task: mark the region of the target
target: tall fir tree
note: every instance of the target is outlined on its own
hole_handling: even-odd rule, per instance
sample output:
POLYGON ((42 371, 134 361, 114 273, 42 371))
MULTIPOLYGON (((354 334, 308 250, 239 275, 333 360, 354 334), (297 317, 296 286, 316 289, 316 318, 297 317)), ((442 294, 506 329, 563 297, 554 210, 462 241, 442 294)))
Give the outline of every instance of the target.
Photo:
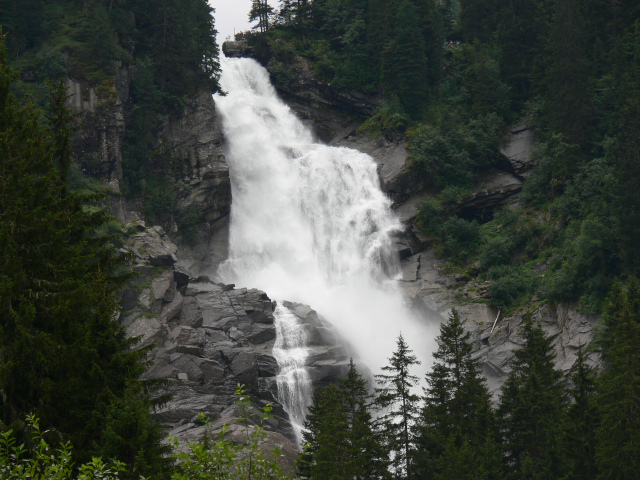
POLYGON ((394 76, 395 90, 401 102, 407 111, 414 119, 418 119, 421 115, 426 102, 428 90, 427 75, 427 63, 425 39, 421 27, 417 9, 409 0, 404 0, 398 8, 396 26, 397 31, 394 46, 395 53, 394 57, 394 76))
POLYGON ((300 473, 303 477, 319 480, 339 479, 348 478, 356 480, 381 479, 388 479, 387 460, 388 456, 375 429, 371 408, 371 395, 368 391, 367 383, 358 372, 352 360, 347 375, 337 386, 332 384, 315 392, 312 406, 305 425, 306 429, 303 435, 305 443, 301 461, 300 473))
POLYGON ((511 371, 502 389, 498 411, 502 425, 502 435, 505 452, 507 479, 551 480, 561 478, 564 473, 564 467, 559 446, 561 438, 561 421, 566 402, 565 386, 560 372, 555 369, 553 348, 550 340, 539 325, 535 324, 529 313, 525 318, 520 329, 523 345, 516 353, 511 363, 511 371))
POLYGON ((397 341, 397 349, 389 359, 389 365, 382 368, 385 374, 376 375, 376 380, 379 386, 376 390, 376 405, 383 410, 380 416, 380 425, 386 446, 391 454, 391 467, 396 479, 415 479, 413 461, 415 447, 415 428, 419 419, 419 403, 420 397, 411 391, 418 384, 418 378, 410 373, 411 367, 420 363, 412 353, 401 333, 397 341))
POLYGON ((605 323, 607 339, 604 354, 606 368, 598 382, 598 406, 601 422, 597 431, 596 464, 599 471, 597 478, 609 480, 629 480, 637 477, 640 466, 640 282, 632 276, 626 284, 616 281, 608 298, 603 317, 605 323))
POLYGON ((496 443, 497 436, 496 421, 486 383, 480 372, 479 362, 472 357, 473 349, 470 339, 470 333, 465 332, 464 324, 457 310, 453 309, 447 322, 442 324, 437 338, 438 350, 433 354, 435 361, 432 371, 427 374, 423 412, 420 424, 416 464, 419 468, 420 478, 475 478, 498 479, 501 474, 501 461, 500 452, 496 443))
POLYGON ((596 376, 594 370, 586 362, 584 348, 580 348, 577 359, 572 369, 571 377, 572 387, 569 392, 572 402, 567 409, 563 423, 563 439, 562 448, 564 452, 568 468, 568 479, 583 480, 593 480, 598 477, 595 463, 596 431, 599 422, 596 401, 596 376))
POLYGON ((68 131, 65 127, 64 86, 55 88, 49 117, 55 124, 48 125, 40 112, 31 106, 17 103, 9 91, 16 76, 8 65, 4 41, 0 41, 0 343, 0 422, 23 433, 23 419, 31 412, 41 419, 43 427, 54 430, 66 440, 71 440, 80 461, 85 461, 108 446, 107 431, 119 432, 130 468, 127 478, 136 478, 142 475, 166 475, 160 427, 151 421, 148 398, 143 395, 138 378, 146 369, 142 362, 145 352, 131 350, 136 341, 127 338, 115 318, 118 306, 115 297, 129 274, 125 266, 125 257, 116 250, 117 237, 108 231, 109 216, 95 205, 97 197, 71 191, 66 187, 64 173, 69 164, 68 131), (110 415, 128 394, 139 416, 114 423, 110 415))

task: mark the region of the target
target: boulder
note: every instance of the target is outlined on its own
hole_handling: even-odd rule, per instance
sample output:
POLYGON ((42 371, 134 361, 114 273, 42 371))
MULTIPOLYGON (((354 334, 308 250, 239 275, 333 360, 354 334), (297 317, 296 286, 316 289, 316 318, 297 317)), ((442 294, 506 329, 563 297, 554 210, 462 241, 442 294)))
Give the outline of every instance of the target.
POLYGON ((164 240, 157 230, 153 229, 149 229, 137 234, 133 238, 133 248, 139 253, 141 260, 146 261, 153 266, 171 266, 177 262, 177 246, 168 240, 164 240))

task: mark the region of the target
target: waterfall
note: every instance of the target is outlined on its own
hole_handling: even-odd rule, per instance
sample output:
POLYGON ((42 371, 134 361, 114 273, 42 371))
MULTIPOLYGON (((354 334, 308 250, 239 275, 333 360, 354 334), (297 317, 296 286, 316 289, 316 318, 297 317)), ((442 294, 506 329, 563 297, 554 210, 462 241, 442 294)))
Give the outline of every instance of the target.
POLYGON ((308 404, 312 396, 312 389, 310 377, 305 367, 308 354, 307 348, 308 332, 300 323, 298 318, 284 306, 278 304, 275 311, 276 341, 274 346, 273 353, 280 367, 280 373, 277 378, 277 385, 281 403, 289 415, 297 438, 298 444, 301 445, 303 440, 301 435, 304 420, 307 414, 308 404))
MULTIPOLYGON (((312 134, 277 96, 266 70, 252 59, 222 59, 222 88, 229 94, 215 97, 226 141, 225 153, 229 163, 233 198, 230 233, 230 258, 220 267, 218 274, 224 281, 265 290, 273 298, 307 304, 333 324, 355 350, 354 357, 375 372, 388 363, 387 359, 395 349, 395 341, 400 331, 423 360, 431 351, 433 332, 408 312, 397 284, 400 271, 398 258, 393 247, 393 234, 402 227, 390 208, 390 202, 380 189, 375 163, 371 157, 352 149, 331 147, 314 143, 312 134)), ((281 366, 280 399, 295 423, 302 425, 311 390, 304 368, 304 337, 290 312, 279 307, 275 313, 278 339, 274 353, 281 366)))

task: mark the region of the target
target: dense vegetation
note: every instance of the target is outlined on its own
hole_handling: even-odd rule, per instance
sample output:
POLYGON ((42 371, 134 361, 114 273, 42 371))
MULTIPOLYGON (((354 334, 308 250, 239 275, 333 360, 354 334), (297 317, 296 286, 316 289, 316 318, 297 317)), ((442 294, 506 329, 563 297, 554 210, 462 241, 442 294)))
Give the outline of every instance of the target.
POLYGON ((439 249, 454 267, 491 282, 491 303, 510 310, 536 297, 548 301, 578 301, 584 311, 601 311, 604 299, 616 276, 640 275, 640 265, 635 250, 640 241, 638 197, 634 190, 640 179, 638 132, 640 108, 640 9, 636 1, 575 0, 405 0, 394 2, 375 0, 289 0, 272 14, 267 35, 254 40, 257 50, 269 48, 273 59, 269 66, 278 81, 287 81, 287 64, 296 53, 310 58, 319 76, 335 86, 383 93, 387 103, 363 126, 374 135, 405 136, 412 157, 409 168, 416 190, 425 189, 433 195, 422 207, 417 221, 424 230, 441 238, 439 249), (493 218, 474 218, 460 209, 460 201, 466 197, 481 172, 504 164, 497 148, 505 138, 506 126, 522 119, 535 129, 537 167, 526 183, 518 207, 498 214, 493 218))
POLYGON ((53 85, 45 114, 29 104, 16 102, 10 90, 16 75, 8 64, 3 38, 0 43, 0 245, 2 266, 0 272, 0 426, 13 429, 23 440, 28 439, 28 427, 23 423, 26 415, 35 414, 47 429, 51 428, 65 440, 73 440, 78 460, 89 461, 92 456, 115 457, 129 465, 129 477, 162 472, 167 463, 163 458, 166 448, 161 446, 161 430, 150 418, 151 401, 138 377, 145 371, 144 350, 132 351, 135 340, 127 339, 115 316, 118 307, 116 296, 130 275, 126 267, 126 257, 116 251, 121 241, 106 212, 98 206, 98 196, 69 189, 66 176, 71 162, 69 122, 73 119, 65 106, 66 94, 62 82, 53 85))
POLYGON ((205 0, 3 0, 0 4, 0 23, 7 37, 10 59, 13 67, 21 71, 20 77, 13 87, 14 93, 20 97, 28 96, 37 104, 44 105, 47 81, 67 76, 94 88, 103 105, 114 104, 117 82, 126 84, 130 75, 129 101, 125 106, 126 136, 123 147, 123 193, 130 197, 142 197, 146 216, 154 222, 161 213, 174 208, 176 188, 167 178, 177 166, 168 146, 163 152, 158 149, 158 130, 164 120, 187 105, 189 97, 201 89, 218 91, 219 64, 213 10, 205 0))
MULTIPOLYGON (((454 265, 490 280, 491 302, 511 309, 537 296, 545 300, 578 300, 584 309, 603 311, 602 328, 593 346, 605 359, 604 371, 593 372, 581 352, 568 383, 555 368, 550 340, 529 317, 521 324, 522 348, 517 351, 495 409, 457 312, 441 328, 435 362, 422 395, 417 395, 411 369, 417 362, 403 337, 373 390, 352 363, 345 379, 314 394, 298 476, 314 479, 635 479, 640 468, 640 286, 632 275, 639 273, 640 205, 635 191, 640 179, 640 8, 634 1, 486 0, 285 0, 276 13, 266 0, 256 0, 251 15, 265 35, 251 38, 257 49, 270 47, 274 58, 270 68, 285 82, 290 74, 287 62, 296 52, 310 57, 319 75, 336 86, 383 92, 387 102, 364 126, 374 135, 406 136, 412 156, 410 170, 417 184, 435 194, 423 204, 418 220, 423 229, 441 236, 440 249, 454 265), (525 187, 518 209, 501 211, 485 224, 462 216, 458 204, 483 170, 501 164, 497 149, 507 125, 523 117, 536 128, 538 165, 525 187)), ((172 162, 152 154, 158 124, 199 88, 217 89, 218 62, 211 8, 202 0, 5 0, 0 3, 0 20, 10 48, 0 47, 0 415, 0 476, 7 479, 173 478, 290 478, 278 463, 278 450, 266 454, 260 447, 264 430, 250 427, 245 396, 237 404, 244 413, 246 447, 206 435, 205 442, 170 460, 158 426, 150 420, 150 386, 137 380, 144 370, 144 351, 135 351, 115 320, 116 294, 130 275, 117 229, 99 205, 100 197, 70 187, 72 117, 65 107, 62 83, 46 83, 68 75, 96 86, 100 95, 112 96, 119 69, 131 67, 133 106, 123 165, 130 195, 144 191, 148 205, 164 208, 172 195, 163 177, 172 162)))
POLYGON ((416 360, 401 335, 384 375, 377 378, 378 387, 374 397, 352 363, 348 376, 336 387, 332 385, 316 392, 308 421, 300 472, 304 478, 323 480, 351 478, 364 479, 415 479, 486 480, 636 479, 640 460, 638 429, 640 418, 640 283, 633 277, 627 284, 616 282, 606 304, 603 329, 598 339, 598 347, 606 360, 606 369, 598 375, 586 362, 581 349, 569 379, 556 370, 552 342, 528 315, 519 326, 523 344, 511 361, 511 371, 500 393, 497 408, 493 406, 478 360, 474 359, 470 334, 464 330, 464 321, 455 310, 441 327, 432 370, 427 374, 424 395, 420 397, 410 391, 417 379, 409 373, 416 360))

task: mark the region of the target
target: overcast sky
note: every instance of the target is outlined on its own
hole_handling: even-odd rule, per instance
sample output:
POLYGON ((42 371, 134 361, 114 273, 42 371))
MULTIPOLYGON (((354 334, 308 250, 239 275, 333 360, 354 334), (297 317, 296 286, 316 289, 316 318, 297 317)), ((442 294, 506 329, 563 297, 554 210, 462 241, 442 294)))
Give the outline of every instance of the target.
MULTIPOLYGON (((251 6, 252 0, 209 0, 210 5, 215 9, 215 16, 216 28, 218 31, 218 42, 221 44, 229 36, 233 37, 235 27, 235 32, 245 31, 251 27, 248 21, 248 16, 251 6)), ((271 0, 270 4, 274 5, 278 3, 271 0)))

